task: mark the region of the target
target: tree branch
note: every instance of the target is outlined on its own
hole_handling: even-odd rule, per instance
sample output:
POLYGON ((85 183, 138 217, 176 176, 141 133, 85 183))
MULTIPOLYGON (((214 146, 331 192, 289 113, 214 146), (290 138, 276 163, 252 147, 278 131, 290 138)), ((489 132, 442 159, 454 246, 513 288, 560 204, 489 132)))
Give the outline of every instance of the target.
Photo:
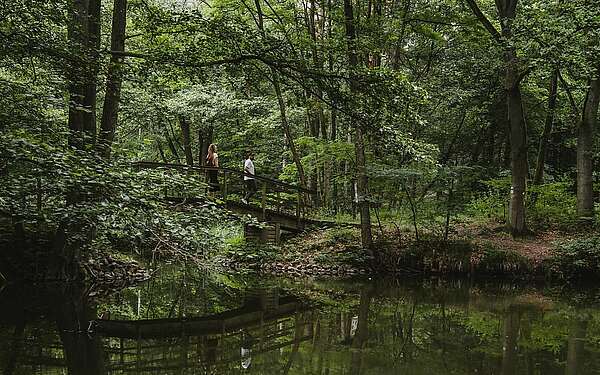
POLYGON ((475 0, 465 0, 475 15, 478 19, 488 31, 491 35, 498 43, 502 44, 502 37, 500 33, 493 25, 490 21, 481 10, 477 4, 475 0))
POLYGON ((115 56, 130 57, 143 59, 157 62, 168 63, 184 67, 208 67, 229 64, 237 64, 245 61, 256 60, 264 61, 259 55, 239 55, 241 56, 225 59, 199 62, 189 61, 178 61, 171 59, 159 58, 151 55, 140 53, 125 51, 127 52, 117 51, 105 51, 108 53, 115 56))

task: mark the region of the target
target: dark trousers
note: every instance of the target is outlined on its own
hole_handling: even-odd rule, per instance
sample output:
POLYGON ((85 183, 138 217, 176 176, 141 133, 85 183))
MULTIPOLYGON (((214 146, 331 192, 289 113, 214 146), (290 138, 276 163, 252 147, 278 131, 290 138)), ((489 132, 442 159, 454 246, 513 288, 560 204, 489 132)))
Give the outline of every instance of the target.
POLYGON ((257 190, 257 186, 256 181, 255 179, 249 179, 244 181, 246 186, 246 193, 244 197, 245 200, 247 201, 255 194, 257 190))

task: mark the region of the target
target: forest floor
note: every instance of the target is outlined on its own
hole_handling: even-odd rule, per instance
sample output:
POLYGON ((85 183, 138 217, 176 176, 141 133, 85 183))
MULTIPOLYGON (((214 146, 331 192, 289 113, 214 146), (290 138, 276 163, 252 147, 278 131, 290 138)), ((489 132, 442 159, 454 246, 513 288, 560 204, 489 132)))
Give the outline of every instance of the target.
POLYGON ((405 274, 423 274, 506 277, 511 278, 545 278, 557 258, 556 251, 558 244, 574 239, 585 237, 582 233, 567 233, 550 229, 537 232, 524 238, 514 239, 500 222, 456 225, 448 242, 428 233, 421 233, 419 242, 415 240, 414 234, 395 228, 373 229, 375 240, 373 255, 368 254, 360 247, 360 234, 358 228, 336 228, 309 231, 287 241, 281 246, 264 247, 252 245, 248 248, 230 254, 234 264, 243 265, 260 272, 292 276, 341 277, 405 274))
POLYGON ((567 233, 552 229, 541 230, 522 238, 514 238, 507 232, 505 223, 492 222, 467 225, 457 228, 458 237, 467 238, 473 243, 480 246, 490 246, 502 250, 514 252, 530 260, 535 264, 540 264, 545 260, 551 257, 555 248, 555 244, 560 241, 565 241, 577 237, 571 233, 567 233))

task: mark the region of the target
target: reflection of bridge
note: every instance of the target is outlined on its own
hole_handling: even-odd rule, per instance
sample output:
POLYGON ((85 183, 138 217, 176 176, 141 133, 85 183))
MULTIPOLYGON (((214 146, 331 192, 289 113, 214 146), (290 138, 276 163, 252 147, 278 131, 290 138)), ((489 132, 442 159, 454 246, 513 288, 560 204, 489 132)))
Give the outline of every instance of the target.
POLYGON ((301 342, 312 339, 314 330, 307 314, 303 313, 299 301, 292 297, 279 297, 277 293, 269 292, 247 300, 242 307, 213 315, 196 318, 140 320, 133 321, 95 320, 96 328, 110 345, 104 349, 111 363, 106 367, 112 374, 130 372, 165 374, 191 369, 217 370, 219 374, 242 366, 242 361, 254 367, 264 365, 268 362, 263 356, 283 356, 279 349, 291 346, 291 352, 282 359, 289 367, 301 342))
MULTIPOLYGON (((231 211, 242 214, 248 214, 260 220, 289 231, 301 231, 308 225, 330 225, 330 222, 314 220, 307 218, 307 212, 312 207, 309 202, 316 202, 316 199, 309 199, 317 195, 315 191, 264 176, 253 175, 260 187, 257 193, 260 201, 259 205, 249 204, 244 204, 237 200, 227 199, 234 194, 243 194, 242 182, 244 176, 250 176, 242 171, 226 168, 220 168, 201 166, 189 166, 181 164, 170 164, 151 162, 136 162, 133 167, 142 168, 177 170, 191 172, 203 176, 210 171, 217 171, 219 178, 221 196, 226 203, 226 207, 231 211)), ((193 202, 194 198, 184 198, 188 202, 193 202)), ((184 201, 183 197, 178 200, 184 201)), ((173 197, 169 199, 178 199, 173 197)))
POLYGON ((278 290, 259 290, 257 294, 245 299, 241 307, 208 316, 193 318, 144 320, 133 321, 97 319, 88 324, 87 316, 96 316, 90 306, 78 306, 74 312, 69 306, 80 303, 68 300, 55 301, 62 306, 53 312, 43 314, 50 319, 43 327, 14 321, 17 328, 8 330, 0 335, 0 342, 7 340, 0 348, 14 348, 7 356, 6 362, 0 353, 0 372, 15 368, 42 374, 67 373, 74 375, 142 374, 229 373, 248 365, 266 374, 279 372, 276 367, 289 368, 297 355, 300 344, 313 338, 314 332, 311 315, 295 297, 279 296, 278 290), (25 327, 31 325, 37 336, 36 341, 30 341, 25 327), (78 330, 86 330, 89 325, 95 332, 90 335, 78 330))
POLYGON ((144 339, 218 334, 222 334, 245 328, 252 327, 275 321, 283 317, 293 315, 298 311, 299 305, 297 299, 292 297, 283 297, 275 307, 268 310, 256 303, 248 304, 240 308, 205 317, 178 319, 159 319, 128 321, 116 320, 96 320, 95 324, 99 332, 106 337, 112 337, 136 339, 144 339))

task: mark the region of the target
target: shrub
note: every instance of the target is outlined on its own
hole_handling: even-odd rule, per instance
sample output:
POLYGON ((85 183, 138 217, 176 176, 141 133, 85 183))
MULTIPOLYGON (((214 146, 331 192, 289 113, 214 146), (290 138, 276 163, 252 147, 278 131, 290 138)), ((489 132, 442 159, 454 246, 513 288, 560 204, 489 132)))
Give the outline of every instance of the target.
POLYGON ((553 276, 557 276, 561 278, 572 279, 597 278, 600 276, 600 236, 595 235, 590 237, 577 239, 564 242, 558 244, 554 253, 545 263, 548 272, 553 276))
POLYGON ((536 186, 530 187, 530 202, 533 203, 529 210, 529 218, 532 225, 546 227, 552 225, 557 225, 563 229, 571 229, 577 224, 576 203, 576 196, 571 190, 572 182, 557 182, 536 186))
POLYGON ((472 216, 481 218, 482 217, 497 219, 504 219, 506 214, 506 206, 509 199, 510 185, 511 185, 510 176, 501 178, 482 181, 482 183, 485 187, 486 192, 470 203, 466 207, 466 213, 472 216))

